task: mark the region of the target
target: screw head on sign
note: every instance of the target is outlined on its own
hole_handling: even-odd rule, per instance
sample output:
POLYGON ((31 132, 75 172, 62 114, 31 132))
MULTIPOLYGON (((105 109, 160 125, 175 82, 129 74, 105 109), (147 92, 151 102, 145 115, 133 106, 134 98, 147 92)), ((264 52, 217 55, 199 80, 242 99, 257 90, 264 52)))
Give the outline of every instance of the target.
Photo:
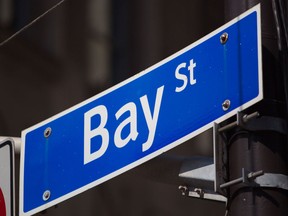
POLYGON ((51 135, 52 131, 52 128, 49 127, 45 129, 44 133, 44 137, 47 138, 51 135))
POLYGON ((225 44, 228 40, 228 33, 224 33, 220 36, 220 40, 221 44, 225 44))
POLYGON ((231 103, 230 100, 226 100, 222 103, 222 107, 224 111, 227 111, 230 107, 231 103))
POLYGON ((44 201, 46 201, 50 198, 51 194, 52 193, 48 190, 46 190, 43 194, 42 198, 43 198, 44 201))

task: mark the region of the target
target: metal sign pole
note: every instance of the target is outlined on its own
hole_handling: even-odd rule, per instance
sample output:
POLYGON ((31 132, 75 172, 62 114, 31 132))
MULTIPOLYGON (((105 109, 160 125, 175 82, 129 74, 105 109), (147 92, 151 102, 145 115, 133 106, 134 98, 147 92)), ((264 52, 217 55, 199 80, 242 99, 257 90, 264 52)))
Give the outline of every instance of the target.
MULTIPOLYGON (((268 216, 272 215, 277 216, 288 215, 288 192, 287 133, 287 125, 286 117, 287 109, 285 106, 285 92, 283 72, 280 66, 279 50, 280 46, 283 41, 277 40, 284 29, 277 32, 277 16, 282 17, 278 13, 275 4, 280 5, 281 1, 259 0, 249 0, 245 1, 231 0, 225 0, 225 7, 227 20, 231 19, 244 11, 261 2, 262 30, 262 38, 264 85, 264 100, 249 109, 246 114, 257 112, 261 115, 250 121, 243 127, 239 126, 235 129, 225 132, 227 137, 228 171, 228 178, 227 183, 223 185, 223 190, 226 190, 228 195, 227 215, 232 216, 244 215, 247 216, 268 216), (260 175, 253 176, 256 172, 260 175)), ((285 1, 281 2, 285 5, 285 1)))

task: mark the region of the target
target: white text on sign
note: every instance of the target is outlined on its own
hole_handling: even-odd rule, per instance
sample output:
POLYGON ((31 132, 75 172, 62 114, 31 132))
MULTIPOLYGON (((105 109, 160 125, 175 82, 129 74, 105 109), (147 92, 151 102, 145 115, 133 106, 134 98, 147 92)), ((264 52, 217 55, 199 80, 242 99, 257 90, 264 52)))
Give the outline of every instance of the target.
MULTIPOLYGON (((88 111, 84 115, 84 164, 90 163, 104 155, 109 145, 111 132, 105 127, 109 119, 107 107, 104 105, 100 105, 88 111), (96 137, 100 137, 102 141, 98 150, 91 152, 91 140, 96 137), (100 124, 95 128, 91 128, 92 118, 98 115, 100 118, 100 124)), ((119 124, 114 133, 114 145, 118 148, 123 148, 131 141, 135 141, 139 134, 137 122, 137 108, 135 102, 130 102, 123 105, 115 114, 115 120, 119 120, 121 116, 125 113, 129 112, 129 116, 119 124), (123 138, 122 133, 123 129, 127 127, 129 128, 129 132, 127 136, 123 138)), ((149 133, 146 142, 142 144, 142 152, 147 151, 152 146, 155 135, 164 89, 164 85, 157 89, 153 112, 151 110, 147 95, 145 95, 139 98, 141 106, 149 133)), ((194 76, 194 68, 196 67, 196 63, 192 58, 186 71, 189 71, 189 75, 185 75, 185 73, 180 73, 181 68, 183 71, 186 67, 186 63, 179 64, 175 70, 175 78, 183 82, 182 86, 174 88, 176 93, 181 92, 188 86, 188 80, 190 85, 196 84, 196 80, 194 76)))
POLYGON ((192 59, 191 58, 190 63, 188 67, 188 70, 190 74, 189 74, 190 76, 189 77, 183 73, 180 73, 180 69, 182 69, 186 68, 186 64, 185 62, 178 65, 178 66, 175 71, 175 75, 176 79, 183 81, 183 85, 175 88, 175 92, 180 92, 184 90, 187 87, 188 83, 188 79, 190 80, 189 84, 192 85, 196 84, 196 80, 194 76, 194 69, 196 66, 196 62, 192 59))
MULTIPOLYGON (((107 109, 105 105, 100 105, 84 113, 84 164, 90 163, 105 154, 109 144, 109 130, 105 127, 109 118, 107 109), (99 149, 97 151, 91 152, 91 139, 99 135, 103 139, 99 149), (91 121, 92 117, 98 115, 99 115, 100 119, 100 123, 97 128, 91 130, 91 121)), ((138 138, 137 119, 137 112, 136 103, 130 102, 121 107, 116 113, 115 117, 117 121, 124 113, 129 112, 130 115, 123 121, 118 125, 114 134, 114 143, 116 147, 121 148, 125 147, 131 140, 134 141, 138 138), (128 135, 123 139, 121 135, 123 129, 129 125, 130 131, 128 135)), ((154 140, 155 133, 162 99, 164 88, 164 86, 160 86, 157 90, 153 112, 152 114, 147 95, 140 97, 141 105, 149 132, 146 142, 142 144, 142 150, 143 152, 147 150, 151 147, 154 140)))

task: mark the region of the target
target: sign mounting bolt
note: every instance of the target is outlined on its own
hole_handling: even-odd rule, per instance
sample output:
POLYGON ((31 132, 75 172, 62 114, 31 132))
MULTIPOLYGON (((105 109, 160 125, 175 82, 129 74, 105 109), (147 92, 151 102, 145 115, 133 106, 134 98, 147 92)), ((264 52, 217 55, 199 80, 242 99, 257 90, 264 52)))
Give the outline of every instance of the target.
POLYGON ((226 43, 228 40, 228 33, 224 32, 226 33, 224 33, 220 36, 220 40, 221 44, 226 44, 226 43))
POLYGON ((180 193, 184 196, 188 194, 189 192, 189 188, 188 187, 184 185, 181 185, 177 188, 182 192, 180 193))
POLYGON ((51 135, 52 131, 52 128, 49 127, 45 129, 44 133, 44 137, 47 138, 51 135))
POLYGON ((222 104, 222 108, 225 112, 226 111, 230 108, 231 103, 230 100, 225 100, 222 104))
POLYGON ((44 201, 46 201, 50 198, 51 194, 52 193, 48 190, 46 190, 43 194, 42 198, 43 198, 44 201))

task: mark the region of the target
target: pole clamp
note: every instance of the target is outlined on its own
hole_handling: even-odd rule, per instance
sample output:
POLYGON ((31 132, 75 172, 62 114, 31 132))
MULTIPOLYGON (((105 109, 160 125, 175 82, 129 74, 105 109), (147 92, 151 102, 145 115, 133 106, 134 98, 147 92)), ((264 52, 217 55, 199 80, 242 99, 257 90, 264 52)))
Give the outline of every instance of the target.
POLYGON ((287 124, 285 120, 281 118, 269 116, 260 116, 259 112, 255 112, 249 115, 245 114, 241 112, 237 112, 237 119, 236 121, 229 124, 218 129, 218 132, 224 132, 237 126, 249 131, 271 131, 278 132, 282 134, 286 135, 287 131, 287 124))
POLYGON ((288 176, 282 174, 268 173, 264 173, 263 170, 258 171, 254 172, 247 172, 243 167, 242 170, 242 177, 236 179, 222 184, 220 186, 221 189, 227 188, 237 184, 244 183, 254 187, 262 187, 277 188, 281 189, 288 190, 288 176))
POLYGON ((242 169, 242 177, 236 179, 222 184, 221 183, 220 188, 223 189, 229 187, 230 187, 237 184, 244 183, 249 184, 253 182, 251 181, 257 177, 264 175, 264 171, 262 170, 254 172, 246 172, 248 171, 243 168, 242 169))

